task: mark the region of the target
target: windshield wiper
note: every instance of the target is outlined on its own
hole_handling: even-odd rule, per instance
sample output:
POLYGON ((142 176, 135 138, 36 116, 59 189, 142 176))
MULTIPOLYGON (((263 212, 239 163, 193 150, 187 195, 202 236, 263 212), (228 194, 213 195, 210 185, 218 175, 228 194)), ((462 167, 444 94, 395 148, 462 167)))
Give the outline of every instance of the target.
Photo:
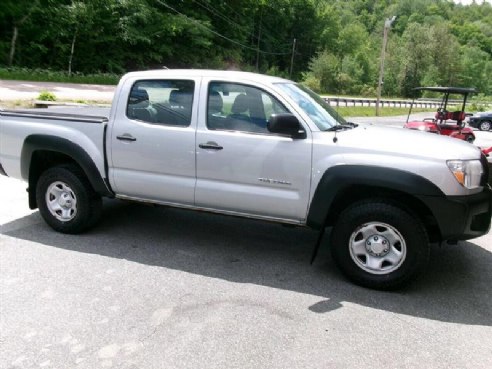
POLYGON ((326 129, 325 131, 331 132, 335 132, 347 129, 352 129, 358 126, 357 124, 349 122, 345 123, 347 124, 339 124, 326 129))

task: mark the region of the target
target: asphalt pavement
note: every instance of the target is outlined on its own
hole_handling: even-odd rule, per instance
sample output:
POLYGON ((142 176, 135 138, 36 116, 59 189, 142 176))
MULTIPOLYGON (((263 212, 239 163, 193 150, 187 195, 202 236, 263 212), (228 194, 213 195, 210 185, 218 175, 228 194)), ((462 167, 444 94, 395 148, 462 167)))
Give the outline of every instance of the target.
MULTIPOLYGON (((304 228, 288 228, 271 223, 112 200, 105 201, 103 220, 93 231, 77 236, 57 234, 43 222, 38 211, 29 211, 25 183, 0 176, 0 368, 116 368, 120 369, 185 368, 290 368, 492 368, 492 234, 456 245, 433 245, 429 269, 414 283, 398 292, 380 292, 362 288, 349 283, 335 267, 329 254, 327 237, 314 265, 308 264, 317 233, 304 228)), ((372 119, 373 124, 401 126, 401 118, 390 118, 372 119)), ((492 141, 492 132, 477 132, 482 143, 492 141)))
POLYGON ((93 231, 77 236, 64 235, 54 232, 42 221, 38 212, 28 210, 25 183, 0 176, 0 368, 121 368, 125 369, 178 368, 460 368, 492 368, 492 234, 453 246, 433 246, 429 269, 414 284, 399 292, 378 292, 353 285, 340 274, 329 255, 327 239, 313 267, 308 263, 317 234, 305 228, 288 228, 264 222, 112 200, 105 202, 103 220, 93 231))

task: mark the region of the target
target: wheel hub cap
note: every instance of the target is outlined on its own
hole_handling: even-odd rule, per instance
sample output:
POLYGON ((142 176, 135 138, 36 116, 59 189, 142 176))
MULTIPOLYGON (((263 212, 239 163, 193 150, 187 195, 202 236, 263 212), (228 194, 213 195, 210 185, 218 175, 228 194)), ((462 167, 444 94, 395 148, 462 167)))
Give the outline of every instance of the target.
POLYGON ((384 236, 372 235, 367 239, 366 244, 366 249, 368 253, 374 256, 382 256, 386 255, 389 251, 389 242, 384 236))
POLYGON ((350 238, 349 243, 350 256, 357 266, 368 273, 381 275, 390 273, 398 269, 402 264, 406 257, 406 244, 404 238, 397 229, 388 224, 380 222, 372 222, 363 224, 355 229, 350 238))
POLYGON ((58 220, 64 222, 71 221, 76 216, 77 210, 77 200, 74 192, 65 182, 57 181, 48 186, 45 197, 48 210, 58 220))
POLYGON ((59 205, 66 208, 70 208, 72 204, 70 194, 69 194, 65 192, 60 196, 59 202, 58 200, 59 205))

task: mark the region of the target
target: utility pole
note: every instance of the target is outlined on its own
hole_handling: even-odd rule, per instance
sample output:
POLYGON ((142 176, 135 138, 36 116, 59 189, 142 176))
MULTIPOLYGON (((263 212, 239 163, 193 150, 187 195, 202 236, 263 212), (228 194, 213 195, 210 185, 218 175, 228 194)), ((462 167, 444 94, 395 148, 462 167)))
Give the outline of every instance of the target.
POLYGON ((292 77, 293 68, 295 52, 296 42, 296 38, 294 38, 293 41, 292 52, 290 68, 290 72, 289 75, 291 79, 292 77))
POLYGON ((388 17, 385 21, 383 35, 383 42, 381 54, 380 71, 377 91, 376 110, 376 116, 380 116, 380 104, 382 88, 384 75, 384 63, 386 51, 387 42, 389 31, 393 22, 394 22, 397 16, 393 16, 390 20, 388 17))
POLYGON ((262 9, 260 13, 260 18, 258 34, 257 49, 256 68, 256 72, 259 72, 259 66, 260 48, 261 31, 262 21, 262 9))

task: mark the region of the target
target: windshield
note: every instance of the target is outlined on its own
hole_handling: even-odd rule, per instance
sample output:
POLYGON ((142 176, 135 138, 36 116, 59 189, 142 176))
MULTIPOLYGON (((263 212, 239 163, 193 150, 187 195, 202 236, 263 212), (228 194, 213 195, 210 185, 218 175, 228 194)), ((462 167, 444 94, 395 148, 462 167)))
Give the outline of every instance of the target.
POLYGON ((306 87, 299 84, 289 83, 278 83, 277 86, 296 102, 299 107, 307 114, 320 130, 324 131, 340 124, 347 124, 344 118, 339 115, 327 102, 318 95, 306 87))

